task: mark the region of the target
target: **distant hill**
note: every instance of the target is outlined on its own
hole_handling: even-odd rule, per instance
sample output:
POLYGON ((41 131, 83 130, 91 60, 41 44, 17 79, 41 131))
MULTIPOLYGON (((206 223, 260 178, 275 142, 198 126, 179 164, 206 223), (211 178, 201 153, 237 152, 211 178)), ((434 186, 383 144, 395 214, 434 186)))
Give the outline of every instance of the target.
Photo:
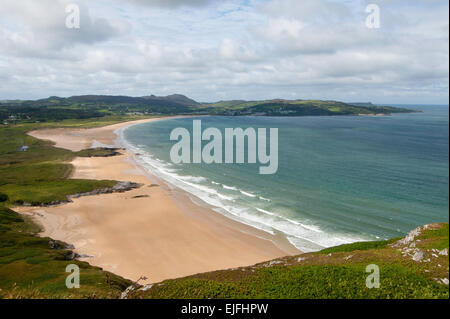
POLYGON ((161 106, 184 107, 196 106, 200 103, 188 98, 184 95, 174 94, 175 95, 163 96, 159 97, 154 95, 141 97, 117 96, 99 96, 95 95, 75 96, 68 98, 68 100, 77 102, 88 103, 94 103, 109 104, 113 105, 122 104, 141 105, 150 106, 161 106))
POLYGON ((196 101, 185 96, 180 94, 174 94, 172 95, 160 97, 154 95, 141 97, 147 100, 158 101, 165 101, 175 103, 180 105, 189 106, 195 106, 201 104, 196 101))
POLYGON ((193 107, 199 103, 182 95, 173 95, 165 97, 158 97, 154 96, 142 97, 116 96, 98 95, 84 95, 65 98, 53 96, 45 99, 0 103, 0 120, 6 120, 12 116, 19 120, 48 121, 70 119, 81 119, 101 117, 108 115, 149 115, 162 114, 166 115, 181 114, 192 114, 193 107))
POLYGON ((158 96, 154 95, 139 97, 101 95, 84 95, 65 98, 53 96, 45 99, 22 101, 8 101, 0 102, 0 120, 25 121, 49 121, 69 119, 82 119, 103 117, 107 115, 168 115, 185 114, 239 116, 251 115, 256 116, 307 116, 356 115, 386 115, 394 113, 415 112, 407 109, 384 106, 377 106, 370 103, 345 103, 337 101, 305 100, 293 100, 277 99, 257 101, 233 100, 202 104, 181 94, 175 94, 167 96, 158 96))
POLYGON ((227 101, 222 101, 217 103, 205 104, 198 107, 210 114, 235 116, 244 115, 275 116, 309 116, 320 115, 324 116, 339 115, 371 115, 382 114, 386 115, 396 113, 414 112, 414 111, 402 108, 398 108, 386 106, 376 106, 371 103, 362 103, 350 104, 337 101, 307 100, 295 100, 273 99, 274 100, 254 101, 241 101, 237 100, 227 101))
POLYGON ((370 102, 350 102, 352 103, 347 103, 347 104, 355 106, 370 107, 376 106, 370 102))

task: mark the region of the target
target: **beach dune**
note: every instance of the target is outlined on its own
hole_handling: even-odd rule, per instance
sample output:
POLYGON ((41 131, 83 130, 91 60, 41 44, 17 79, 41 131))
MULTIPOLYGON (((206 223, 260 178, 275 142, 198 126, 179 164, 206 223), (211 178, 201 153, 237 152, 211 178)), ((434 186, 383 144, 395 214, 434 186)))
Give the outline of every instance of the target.
MULTIPOLYGON (((148 278, 146 283, 153 283, 203 272, 249 265, 300 252, 285 239, 258 230, 225 217, 205 206, 198 206, 191 201, 189 195, 148 174, 133 161, 133 154, 122 150, 122 155, 108 158, 77 158, 71 163, 74 167, 72 178, 91 179, 103 179, 141 183, 144 187, 123 193, 109 194, 77 198, 71 203, 54 207, 23 207, 16 209, 22 213, 31 215, 43 228, 42 236, 46 236, 72 244, 75 248, 75 252, 83 256, 83 260, 131 280, 136 280, 143 276, 148 278)), ((156 120, 152 119, 112 125, 100 128, 86 129, 52 129, 30 132, 31 136, 55 142, 56 146, 76 151, 90 147, 96 141, 103 144, 114 145, 117 138, 113 131, 124 126, 156 120)))

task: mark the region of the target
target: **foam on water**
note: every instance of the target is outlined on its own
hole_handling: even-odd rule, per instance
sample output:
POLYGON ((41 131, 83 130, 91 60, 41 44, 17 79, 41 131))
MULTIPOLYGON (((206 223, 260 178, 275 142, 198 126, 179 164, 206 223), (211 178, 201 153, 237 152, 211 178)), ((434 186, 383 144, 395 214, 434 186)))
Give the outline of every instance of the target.
POLYGON ((249 197, 254 198, 257 196, 255 195, 250 193, 240 190, 240 193, 244 195, 249 197))
POLYGON ((342 237, 324 233, 318 226, 304 224, 299 222, 268 211, 261 208, 255 208, 243 207, 236 203, 236 197, 229 194, 220 193, 221 189, 238 194, 243 194, 245 198, 254 199, 266 202, 270 202, 271 200, 240 189, 234 186, 227 185, 213 181, 208 181, 206 177, 196 176, 182 175, 175 165, 156 158, 145 149, 143 145, 134 145, 125 139, 123 134, 126 128, 115 131, 119 138, 118 144, 134 153, 136 162, 150 173, 155 175, 167 182, 168 184, 179 188, 195 196, 209 205, 213 206, 215 211, 223 214, 228 217, 245 224, 267 232, 271 234, 280 233, 284 234, 291 243, 301 250, 306 252, 319 250, 328 247, 360 240, 360 238, 345 237, 343 234, 342 237), (217 189, 207 185, 214 185, 219 186, 217 189))
POLYGON ((222 184, 222 187, 225 189, 236 191, 239 190, 235 187, 229 186, 222 184))

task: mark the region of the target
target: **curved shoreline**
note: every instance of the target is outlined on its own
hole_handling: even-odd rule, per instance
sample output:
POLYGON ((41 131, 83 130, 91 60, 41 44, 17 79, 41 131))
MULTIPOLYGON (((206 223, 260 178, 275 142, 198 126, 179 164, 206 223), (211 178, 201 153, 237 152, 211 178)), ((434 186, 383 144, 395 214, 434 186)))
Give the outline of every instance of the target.
MULTIPOLYGON (((124 130, 132 126, 145 123, 133 123, 119 128, 114 131, 118 138, 114 141, 114 146, 125 149, 130 156, 127 160, 134 165, 136 169, 141 170, 144 175, 150 180, 154 181, 167 192, 174 201, 179 205, 182 210, 187 211, 202 210, 208 215, 212 215, 214 219, 220 219, 224 223, 233 223, 235 228, 241 232, 269 241, 290 256, 303 253, 296 247, 283 235, 270 233, 242 221, 230 214, 226 214, 216 211, 217 207, 206 202, 201 198, 192 193, 187 191, 157 175, 150 172, 136 158, 136 153, 129 149, 129 143, 122 134, 124 130)), ((161 119, 164 120, 169 120, 173 117, 161 119)), ((184 118, 178 116, 172 118, 184 118)), ((195 213, 191 216, 195 219, 195 213)))
MULTIPOLYGON (((226 217, 205 206, 194 203, 188 193, 176 188, 168 187, 165 182, 147 172, 135 162, 131 153, 126 150, 121 156, 106 158, 76 158, 72 163, 74 170, 71 178, 99 179, 108 179, 144 183, 144 187, 121 194, 108 194, 75 199, 73 203, 51 208, 20 208, 19 212, 31 214, 45 228, 42 235, 74 244, 77 254, 92 256, 83 260, 122 276, 134 280, 144 275, 149 278, 148 283, 161 281, 209 271, 245 266, 289 255, 302 253, 280 236, 274 236, 226 217), (161 187, 148 187, 156 183, 161 187)), ((67 148, 75 151, 90 147, 94 141, 107 145, 117 145, 117 137, 115 133, 117 129, 160 119, 149 119, 116 124, 100 128, 88 129, 54 129, 30 132, 33 137, 55 141, 57 147, 67 148)))

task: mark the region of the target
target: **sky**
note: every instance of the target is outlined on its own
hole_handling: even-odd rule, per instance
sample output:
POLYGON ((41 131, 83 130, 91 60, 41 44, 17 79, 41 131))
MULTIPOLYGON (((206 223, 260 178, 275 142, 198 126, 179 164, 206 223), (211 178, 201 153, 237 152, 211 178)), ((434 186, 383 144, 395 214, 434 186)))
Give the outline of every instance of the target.
POLYGON ((202 102, 237 99, 256 100, 277 98, 337 100, 347 102, 364 102, 400 104, 449 104, 449 1, 442 0, 195 0, 0 0, 0 99, 36 99, 51 96, 67 96, 93 94, 137 96, 183 94, 202 102), (371 12, 365 12, 370 3, 379 7, 379 28, 368 28, 366 21, 371 12), (80 28, 67 28, 66 20, 72 21, 71 11, 66 12, 67 5, 76 4, 80 10, 80 28))

